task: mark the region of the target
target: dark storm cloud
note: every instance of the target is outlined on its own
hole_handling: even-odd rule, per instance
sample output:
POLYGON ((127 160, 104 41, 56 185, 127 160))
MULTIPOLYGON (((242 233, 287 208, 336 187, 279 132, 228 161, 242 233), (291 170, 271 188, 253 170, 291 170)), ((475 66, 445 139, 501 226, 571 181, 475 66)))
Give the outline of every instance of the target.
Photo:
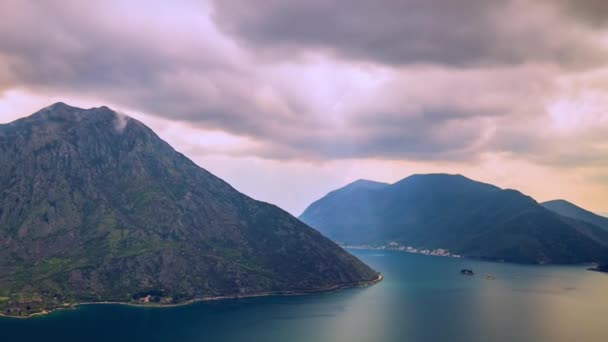
POLYGON ((398 65, 417 63, 431 63, 455 66, 508 65, 537 61, 545 61, 574 66, 586 65, 603 61, 606 55, 584 36, 573 32, 555 30, 553 19, 543 12, 545 4, 530 1, 508 0, 489 1, 485 0, 321 0, 299 1, 263 0, 253 3, 243 0, 215 0, 215 20, 224 31, 249 45, 262 49, 269 55, 292 58, 295 53, 305 53, 314 50, 329 52, 342 57, 385 64, 398 65))

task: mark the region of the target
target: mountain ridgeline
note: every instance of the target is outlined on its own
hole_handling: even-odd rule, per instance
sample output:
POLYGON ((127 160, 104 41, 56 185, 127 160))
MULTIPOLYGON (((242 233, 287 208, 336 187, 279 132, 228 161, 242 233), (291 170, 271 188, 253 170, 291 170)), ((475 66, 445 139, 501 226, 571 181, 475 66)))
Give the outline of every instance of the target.
POLYGON ((542 205, 546 208, 560 215, 588 223, 603 228, 608 231, 608 218, 596 214, 592 212, 577 206, 570 202, 563 200, 552 200, 554 201, 543 202, 542 205))
MULTIPOLYGON (((544 207, 560 215, 576 220, 585 222, 602 228, 608 231, 608 218, 594 213, 565 200, 555 200, 542 203, 544 207)), ((608 258, 598 261, 599 265, 594 270, 605 272, 608 272, 608 258)))
POLYGON ((387 184, 361 180, 334 191, 310 205, 299 218, 337 242, 348 245, 374 245, 379 246, 394 242, 407 246, 433 249, 442 248, 461 255, 485 259, 523 263, 581 263, 608 260, 608 231, 592 223, 560 215, 547 209, 528 196, 514 190, 504 190, 492 185, 474 181, 460 175, 431 174, 411 176, 393 184, 387 184))
POLYGON ((118 114, 106 107, 85 110, 58 103, 25 118, 0 126, 0 282, 0 307, 4 314, 23 315, 72 303, 108 301, 130 302, 153 301, 162 304, 182 303, 191 300, 222 296, 322 291, 374 281, 378 274, 334 243, 276 206, 251 199, 177 152, 141 122, 118 114))

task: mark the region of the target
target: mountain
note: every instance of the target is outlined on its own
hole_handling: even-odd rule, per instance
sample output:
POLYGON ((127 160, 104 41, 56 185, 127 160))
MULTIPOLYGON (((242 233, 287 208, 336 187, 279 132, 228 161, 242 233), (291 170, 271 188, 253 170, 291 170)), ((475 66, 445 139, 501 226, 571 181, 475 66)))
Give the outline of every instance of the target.
POLYGON ((320 291, 355 285, 376 280, 378 274, 334 243, 276 206, 249 198, 177 152, 141 122, 118 114, 106 107, 82 109, 58 103, 28 117, 0 126, 0 286, 0 308, 7 314, 26 314, 78 302, 118 301, 139 303, 151 300, 162 304, 180 303, 192 300, 223 296, 320 291))
POLYGON ((300 217, 301 220, 338 242, 349 245, 384 245, 394 242, 404 246, 433 249, 442 248, 461 255, 492 260, 499 260, 523 263, 578 263, 602 260, 608 253, 608 232, 594 225, 558 215, 538 204, 534 199, 514 190, 504 190, 492 185, 474 181, 460 175, 431 174, 412 176, 390 185, 362 186, 350 185, 332 192, 310 205, 300 217))
POLYGON ((546 208, 554 212, 563 216, 572 218, 581 221, 589 223, 608 230, 608 218, 601 216, 577 206, 567 201, 563 200, 554 200, 552 201, 545 202, 541 204, 546 208))

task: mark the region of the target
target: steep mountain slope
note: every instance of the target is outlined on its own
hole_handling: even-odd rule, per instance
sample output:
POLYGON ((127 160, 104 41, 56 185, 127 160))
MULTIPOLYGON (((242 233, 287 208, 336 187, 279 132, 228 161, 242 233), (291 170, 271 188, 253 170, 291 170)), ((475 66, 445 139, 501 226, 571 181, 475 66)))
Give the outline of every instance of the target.
POLYGON ((302 220, 334 240, 342 243, 359 245, 363 244, 382 245, 393 242, 420 248, 444 248, 456 253, 479 258, 527 263, 575 263, 599 260, 608 253, 608 234, 600 228, 593 225, 560 216, 544 208, 531 198, 513 190, 503 190, 492 185, 476 182, 459 175, 432 174, 411 176, 391 185, 381 187, 354 189, 350 186, 337 190, 310 205, 301 216, 302 220))
POLYGON ((247 197, 177 152, 140 122, 119 115, 105 107, 84 110, 57 103, 31 116, 0 127, 0 271, 0 308, 8 314, 23 314, 72 302, 91 301, 136 301, 145 298, 164 303, 177 303, 199 298, 273 292, 300 292, 324 290, 371 281, 378 277, 375 272, 335 244, 279 208, 247 197))
POLYGON ((581 221, 589 223, 608 230, 608 218, 601 216, 577 206, 570 202, 563 200, 554 200, 552 201, 545 202, 541 204, 546 208, 554 212, 563 216, 572 218, 581 221))

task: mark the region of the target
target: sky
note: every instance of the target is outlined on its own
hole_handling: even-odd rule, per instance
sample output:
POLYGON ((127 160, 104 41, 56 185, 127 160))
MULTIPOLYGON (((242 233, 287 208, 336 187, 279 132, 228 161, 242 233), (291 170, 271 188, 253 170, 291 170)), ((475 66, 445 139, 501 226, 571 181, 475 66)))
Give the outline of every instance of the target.
POLYGON ((608 213, 608 0, 314 0, 106 1, 48 0, 44 1, 4 0, 0 2, 0 123, 10 122, 59 101, 86 108, 104 105, 144 122, 179 151, 249 196, 276 204, 297 216, 307 205, 332 190, 360 178, 393 182, 415 173, 452 173, 522 191, 540 201, 563 198, 594 211, 608 213))

